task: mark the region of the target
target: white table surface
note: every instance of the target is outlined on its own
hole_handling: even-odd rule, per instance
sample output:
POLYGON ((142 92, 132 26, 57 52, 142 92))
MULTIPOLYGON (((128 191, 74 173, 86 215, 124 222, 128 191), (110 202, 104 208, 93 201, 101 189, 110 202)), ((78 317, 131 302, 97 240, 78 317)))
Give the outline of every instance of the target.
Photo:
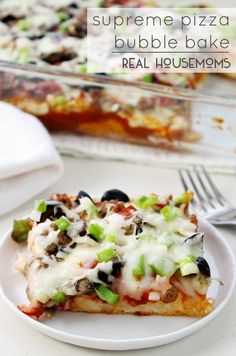
MULTIPOLYGON (((94 195, 98 195, 110 188, 119 188, 131 195, 154 192, 167 193, 171 192, 175 194, 181 192, 182 188, 178 175, 175 170, 141 166, 119 162, 111 162, 77 159, 65 157, 65 173, 58 183, 37 197, 42 198, 53 192, 64 192, 76 194, 81 189, 85 190, 94 195), (100 179, 101 170, 106 172, 106 179, 100 179), (126 179, 126 171, 129 171, 129 180, 126 179)), ((133 351, 123 351, 122 355, 156 355, 160 356, 183 355, 199 356, 203 355, 212 356, 235 356, 236 344, 236 291, 228 304, 221 314, 203 329, 194 334, 176 342, 156 348, 133 351)), ((55 355, 82 356, 87 355, 120 354, 117 352, 92 350, 78 347, 60 342, 43 335, 27 326, 12 313, 0 298, 0 356, 47 356, 55 355)), ((214 175, 214 180, 227 198, 236 206, 236 176, 214 175)), ((33 204, 33 200, 0 219, 0 228, 1 234, 10 226, 13 218, 20 218, 29 212, 33 204)), ((220 232, 224 235, 236 255, 236 228, 219 228, 220 232)))

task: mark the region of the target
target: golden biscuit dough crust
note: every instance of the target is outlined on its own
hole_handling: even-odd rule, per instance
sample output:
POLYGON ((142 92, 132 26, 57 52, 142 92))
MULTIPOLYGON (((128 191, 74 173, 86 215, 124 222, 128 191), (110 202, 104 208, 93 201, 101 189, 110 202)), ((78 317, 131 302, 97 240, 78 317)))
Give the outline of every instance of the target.
POLYGON ((136 306, 131 305, 122 299, 115 304, 114 306, 106 303, 95 296, 79 296, 74 298, 70 304, 69 311, 76 312, 98 313, 111 314, 121 314, 156 315, 179 316, 183 315, 187 316, 198 317, 202 317, 206 315, 212 311, 213 307, 213 299, 196 299, 189 297, 183 296, 180 292, 176 301, 169 303, 165 303, 161 301, 155 302, 148 302, 144 304, 140 304, 136 306))

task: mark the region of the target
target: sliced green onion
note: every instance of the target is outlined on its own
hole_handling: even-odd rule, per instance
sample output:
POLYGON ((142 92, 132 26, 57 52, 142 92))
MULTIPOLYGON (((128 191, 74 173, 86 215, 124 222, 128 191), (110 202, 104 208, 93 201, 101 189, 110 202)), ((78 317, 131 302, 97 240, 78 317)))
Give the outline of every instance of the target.
POLYGON ((196 257, 193 255, 190 255, 186 256, 181 260, 178 262, 183 265, 187 263, 195 262, 196 261, 196 257))
POLYGON ((171 233, 167 232, 164 232, 159 238, 159 242, 165 245, 168 249, 172 247, 175 243, 174 237, 171 233))
POLYGON ((31 54, 31 52, 29 48, 21 48, 17 54, 16 53, 15 59, 19 62, 25 64, 29 63, 30 58, 31 54))
POLYGON ((187 256, 179 262, 180 270, 180 271, 183 277, 184 276, 191 274, 198 273, 199 271, 199 270, 195 262, 196 261, 196 257, 193 255, 189 255, 187 256))
POLYGON ((95 223, 91 224, 90 224, 88 228, 88 234, 91 234, 97 241, 101 241, 103 239, 104 235, 104 229, 99 225, 95 223))
POLYGON ((165 258, 161 259, 160 259, 156 262, 150 265, 151 269, 152 267, 153 272, 162 277, 166 277, 169 278, 175 273, 178 268, 178 265, 173 261, 170 259, 165 258))
POLYGON ((102 0, 98 1, 97 7, 105 7, 106 3, 106 0, 102 0))
POLYGON ((192 263, 186 263, 182 265, 180 265, 180 270, 181 274, 183 277, 191 274, 197 274, 199 271, 198 267, 195 263, 191 262, 192 263))
POLYGON ((54 221, 54 223, 58 228, 60 231, 64 231, 68 230, 68 229, 70 226, 70 222, 64 217, 60 217, 60 218, 54 221))
POLYGON ((153 76, 150 74, 148 74, 144 76, 143 75, 142 80, 147 83, 152 83, 153 81, 153 76))
POLYGON ((131 104, 133 103, 129 103, 126 105, 128 109, 133 110, 135 109, 135 105, 131 104))
POLYGON ((137 267, 132 270, 132 273, 133 277, 141 277, 145 275, 145 258, 143 254, 141 257, 140 255, 139 261, 137 267))
POLYGON ((151 234, 145 233, 143 233, 139 235, 138 238, 139 240, 143 241, 150 240, 154 240, 155 238, 155 236, 151 234))
POLYGON ((174 200, 175 204, 180 205, 184 203, 187 203, 191 201, 193 197, 193 193, 188 191, 186 192, 185 192, 177 196, 174 200))
POLYGON ((179 208, 172 206, 171 206, 168 205, 163 208, 162 208, 160 212, 165 220, 167 221, 172 220, 179 216, 180 214, 180 212, 179 208))
POLYGON ((30 29, 31 25, 31 24, 28 20, 23 19, 19 20, 16 24, 16 26, 19 30, 24 31, 28 31, 30 29))
POLYGON ((65 104, 66 100, 65 96, 63 95, 59 95, 54 98, 56 105, 61 105, 65 104))
POLYGON ((106 235, 106 240, 113 243, 116 243, 116 237, 113 235, 106 235))
POLYGON ((60 291, 58 291, 52 298, 53 301, 59 303, 64 301, 66 296, 65 296, 64 292, 60 291))
POLYGON ((14 220, 12 233, 11 236, 13 240, 19 243, 26 241, 28 237, 28 234, 31 229, 31 227, 28 220, 27 219, 25 220, 14 220))
POLYGON ((91 205, 91 214, 93 215, 97 215, 99 211, 98 207, 94 205, 91 205))
POLYGON ((99 298, 103 300, 112 305, 116 304, 116 302, 120 299, 119 295, 112 291, 113 290, 107 287, 102 284, 99 285, 95 287, 95 291, 99 298))
POLYGON ((157 264, 151 264, 150 267, 152 268, 153 272, 163 277, 164 275, 165 277, 164 269, 163 271, 162 264, 161 266, 158 262, 157 264))
POLYGON ((66 21, 69 17, 68 13, 67 13, 63 11, 59 12, 57 14, 60 21, 66 21))
POLYGON ((87 67, 86 66, 76 65, 75 68, 75 70, 81 73, 87 73, 87 67))
POLYGON ((148 197, 144 196, 139 199, 135 201, 136 206, 143 209, 153 208, 158 202, 158 199, 155 197, 148 197))
POLYGON ((102 250, 97 253, 98 262, 107 262, 118 256, 114 248, 113 247, 109 247, 109 248, 102 250))
POLYGON ((41 200, 37 202, 36 203, 35 209, 41 213, 44 213, 47 209, 47 205, 45 201, 43 200, 41 200))
POLYGON ((64 33, 67 33, 69 30, 69 24, 67 23, 62 23, 59 28, 60 31, 64 33))

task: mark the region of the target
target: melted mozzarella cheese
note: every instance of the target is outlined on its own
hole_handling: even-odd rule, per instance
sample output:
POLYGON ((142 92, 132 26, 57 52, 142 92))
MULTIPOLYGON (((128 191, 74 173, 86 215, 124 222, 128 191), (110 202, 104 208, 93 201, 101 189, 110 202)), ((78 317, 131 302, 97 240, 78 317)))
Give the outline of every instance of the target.
MULTIPOLYGON (((76 295, 75 283, 78 279, 87 278, 93 283, 101 283, 98 277, 99 270, 105 272, 116 291, 121 295, 137 299, 141 299, 145 291, 159 292, 169 284, 167 277, 156 279, 151 266, 159 261, 165 261, 165 268, 169 271, 188 256, 202 256, 202 242, 200 238, 196 243, 186 243, 185 239, 196 232, 196 226, 182 215, 167 221, 160 213, 149 210, 138 209, 128 218, 112 211, 109 202, 105 218, 99 218, 92 210, 95 204, 88 198, 83 196, 80 200, 80 205, 73 209, 69 209, 62 205, 61 208, 70 222, 70 227, 67 232, 70 237, 77 245, 73 248, 66 246, 59 251, 56 256, 46 256, 45 249, 51 243, 56 243, 58 232, 53 229, 52 221, 48 220, 35 226, 29 234, 28 246, 33 255, 41 257, 44 264, 49 266, 41 269, 38 264, 33 263, 28 272, 29 288, 29 295, 32 303, 48 301, 57 291, 61 291, 68 295, 76 295), (98 263, 97 253, 112 247, 116 252, 120 260, 124 262, 121 278, 116 280, 111 276, 112 268, 112 261, 98 263), (103 228, 102 240, 98 242, 87 235, 79 236, 80 231, 90 224, 97 224, 103 228), (145 275, 139 279, 133 276, 133 270, 138 266, 141 256, 144 256, 144 263, 145 275), (138 216, 143 221, 142 232, 137 236, 134 218, 138 216), (131 234, 126 235, 126 228, 131 228, 131 234), (85 221, 78 215, 85 212, 85 221), (111 242, 108 236, 115 236, 115 241, 111 242)), ((150 295, 150 300, 158 300, 158 293, 150 295)))
MULTIPOLYGON (((33 304, 39 301, 43 303, 47 302, 58 290, 63 292, 68 295, 75 295, 76 291, 74 285, 77 280, 83 278, 86 274, 83 269, 82 265, 87 262, 96 260, 97 247, 85 247, 81 246, 78 248, 74 249, 71 253, 67 255, 63 261, 59 262, 54 260, 48 268, 44 269, 45 268, 37 269, 31 268, 28 275, 29 287, 29 293, 30 299, 33 304)), ((48 259, 44 259, 43 262, 49 262, 48 259)), ((96 271, 90 270, 94 273, 96 271)))

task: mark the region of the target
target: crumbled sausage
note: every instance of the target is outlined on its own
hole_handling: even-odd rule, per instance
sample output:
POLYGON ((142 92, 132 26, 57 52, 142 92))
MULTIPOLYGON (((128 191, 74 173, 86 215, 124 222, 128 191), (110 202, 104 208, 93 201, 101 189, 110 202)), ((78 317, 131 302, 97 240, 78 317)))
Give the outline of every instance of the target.
POLYGON ((100 218, 104 218, 105 217, 107 213, 107 209, 106 202, 101 202, 99 209, 99 211, 98 215, 100 218))
POLYGON ((46 249, 46 253, 49 255, 56 255, 58 251, 58 246, 54 243, 52 243, 48 245, 46 249))
POLYGON ((57 236, 57 241, 59 246, 65 246, 69 244, 72 240, 67 234, 61 231, 57 236))
POLYGON ((177 299, 178 295, 178 290, 173 286, 172 286, 166 290, 164 291, 166 292, 161 293, 161 301, 166 302, 164 303, 169 303, 175 301, 177 299))
POLYGON ((61 62, 69 61, 77 57, 77 54, 74 52, 55 52, 50 54, 44 55, 41 56, 41 59, 46 62, 53 65, 54 64, 63 63, 61 62))
POLYGON ((129 226, 125 227, 124 231, 125 229, 125 235, 132 235, 133 233, 133 229, 134 231, 133 226, 131 223, 129 226))

